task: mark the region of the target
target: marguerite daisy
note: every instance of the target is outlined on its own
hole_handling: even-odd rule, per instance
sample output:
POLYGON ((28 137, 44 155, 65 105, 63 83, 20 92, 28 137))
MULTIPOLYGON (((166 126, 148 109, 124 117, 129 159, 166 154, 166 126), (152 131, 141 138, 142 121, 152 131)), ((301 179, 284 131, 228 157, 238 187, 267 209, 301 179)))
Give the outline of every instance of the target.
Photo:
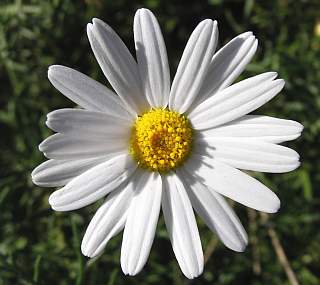
POLYGON ((136 275, 146 263, 154 237, 161 206, 174 253, 185 276, 192 279, 203 272, 203 253, 193 208, 225 245, 235 251, 243 251, 247 243, 247 235, 240 222, 223 197, 228 197, 244 205, 260 211, 275 213, 279 208, 280 202, 277 196, 265 186, 239 169, 277 173, 288 172, 299 167, 299 156, 295 151, 278 144, 297 138, 302 130, 302 125, 297 122, 258 115, 246 115, 267 102, 280 92, 285 82, 274 72, 263 73, 230 86, 251 59, 257 49, 257 41, 251 31, 239 35, 215 54, 218 36, 217 22, 209 19, 202 21, 192 33, 184 51, 174 79, 171 85, 166 48, 157 20, 149 10, 139 9, 134 17, 134 34, 137 62, 115 32, 101 20, 95 19, 87 27, 88 38, 100 67, 116 93, 85 75, 67 67, 55 65, 50 67, 48 73, 49 80, 58 90, 82 108, 57 110, 48 114, 46 125, 57 133, 44 140, 38 147, 49 160, 37 167, 31 175, 35 184, 47 187, 63 187, 50 195, 49 202, 55 211, 71 211, 88 205, 108 195, 90 223, 83 239, 81 249, 85 256, 94 257, 100 254, 110 239, 124 228, 121 252, 121 267, 125 274, 136 275))

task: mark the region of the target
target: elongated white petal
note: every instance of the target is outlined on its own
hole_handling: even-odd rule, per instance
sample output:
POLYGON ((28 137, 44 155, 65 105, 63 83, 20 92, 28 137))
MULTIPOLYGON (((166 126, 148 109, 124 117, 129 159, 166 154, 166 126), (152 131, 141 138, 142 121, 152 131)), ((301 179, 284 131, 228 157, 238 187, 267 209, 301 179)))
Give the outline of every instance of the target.
POLYGON ((212 58, 209 69, 200 91, 193 105, 195 106, 208 98, 218 91, 228 87, 242 72, 255 54, 258 43, 252 32, 246 32, 236 37, 218 51, 212 58))
POLYGON ((228 165, 218 161, 219 160, 193 154, 185 164, 186 169, 191 176, 194 176, 193 179, 197 179, 217 192, 238 202, 244 205, 257 210, 269 213, 277 212, 280 206, 280 200, 271 190, 254 178, 228 165))
POLYGON ((148 104, 146 99, 144 98, 141 86, 141 81, 137 65, 134 59, 125 45, 116 33, 112 29, 112 28, 102 21, 98 19, 93 19, 93 24, 87 24, 87 33, 92 49, 99 64, 104 74, 114 89, 124 102, 133 114, 139 114, 148 109, 148 104))
POLYGON ((123 241, 121 251, 121 265, 122 269, 125 274, 134 275, 141 271, 147 260, 153 242, 159 215, 161 202, 162 190, 162 185, 161 176, 155 172, 144 172, 141 176, 136 186, 135 184, 136 191, 129 209, 123 237, 123 241))
POLYGON ((270 100, 281 91, 284 85, 284 81, 280 79, 273 80, 277 74, 273 72, 269 72, 267 73, 261 74, 242 81, 231 86, 217 93, 213 96, 203 102, 190 112, 189 117, 195 129, 201 130, 215 127, 224 124, 241 117, 255 110, 270 100))
POLYGON ((136 184, 140 176, 140 172, 138 170, 131 176, 130 181, 125 182, 121 185, 109 195, 103 205, 98 210, 92 219, 87 229, 82 241, 81 248, 82 252, 84 255, 92 258, 98 256, 102 252, 109 240, 124 228, 127 216, 127 211, 130 205, 136 184))
POLYGON ((85 134, 80 134, 77 136, 70 136, 58 133, 51 136, 44 140, 39 146, 39 150, 43 152, 46 157, 53 159, 79 159, 90 158, 107 155, 115 153, 125 152, 127 149, 127 142, 121 138, 114 136, 107 139, 101 140, 97 138, 91 137, 85 134))
POLYGON ((45 161, 33 170, 31 175, 33 183, 39 186, 46 187, 54 187, 63 186, 71 180, 77 176, 81 174, 92 167, 109 159, 113 156, 111 155, 109 156, 88 159, 76 160, 57 160, 53 159, 45 161))
POLYGON ((197 277, 203 272, 203 253, 199 234, 195 218, 191 204, 183 185, 181 181, 176 174, 172 173, 163 176, 164 189, 162 203, 163 212, 166 225, 173 249, 174 252, 180 267, 185 276, 190 279, 197 277))
POLYGON ((60 109, 49 113, 47 116, 47 120, 46 122, 47 126, 53 130, 64 134, 77 136, 80 134, 85 134, 92 138, 104 140, 109 139, 113 137, 117 137, 121 138, 126 141, 129 139, 131 131, 132 125, 132 121, 125 120, 112 116, 110 116, 100 112, 96 112, 79 109, 60 109))
POLYGON ((99 111, 118 117, 129 119, 133 117, 133 116, 129 114, 126 108, 118 96, 112 91, 103 85, 87 76, 73 69, 59 65, 54 65, 49 67, 48 73, 48 77, 50 81, 54 86, 57 89, 68 98, 77 104, 86 109, 94 111, 99 111))
POLYGON ((169 108, 175 110, 183 114, 188 109, 199 92, 207 72, 216 47, 218 36, 217 22, 208 19, 201 22, 192 33, 184 51, 172 84, 169 101, 169 108))
POLYGON ((88 170, 79 176, 69 182, 66 186, 54 192, 49 198, 49 202, 52 208, 57 211, 68 211, 80 208, 90 204, 96 201, 111 192, 123 182, 131 176, 137 166, 135 162, 132 159, 130 155, 124 154, 115 157, 88 170))
POLYGON ((303 129, 303 127, 300 123, 290 120, 280 119, 272 117, 255 115, 245 115, 245 116, 221 126, 205 130, 199 132, 199 137, 204 138, 215 138, 219 137, 224 138, 233 137, 250 139, 259 140, 272 143, 281 143, 285 141, 293 140, 300 136, 303 129))
POLYGON ((169 99, 170 85, 170 73, 166 48, 160 28, 156 18, 149 9, 139 9, 136 13, 134 20, 134 33, 136 53, 140 75, 144 92, 149 103, 153 107, 166 107, 169 99))
POLYGON ((192 179, 192 177, 182 170, 178 171, 179 176, 183 178, 184 184, 193 207, 202 218, 210 229, 218 234, 222 242, 228 247, 233 250, 243 252, 248 242, 247 235, 241 223, 231 208, 221 195, 207 187, 198 181, 192 179))
POLYGON ((208 155, 213 157, 213 158, 240 169, 263 172, 278 173, 282 173, 291 171, 295 169, 300 165, 299 158, 299 154, 295 151, 289 148, 279 145, 255 140, 251 140, 240 138, 210 138, 198 139, 195 144, 197 145, 195 151, 202 155, 208 155))

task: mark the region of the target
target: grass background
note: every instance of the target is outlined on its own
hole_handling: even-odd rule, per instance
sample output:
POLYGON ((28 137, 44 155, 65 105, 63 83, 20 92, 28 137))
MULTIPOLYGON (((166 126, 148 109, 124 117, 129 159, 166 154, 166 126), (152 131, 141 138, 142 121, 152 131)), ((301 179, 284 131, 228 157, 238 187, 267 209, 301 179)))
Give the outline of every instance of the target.
POLYGON ((233 1, 211 0, 204 1, 116 0, 18 0, 14 1, 0 0, 0 209, 0 284, 47 284, 105 285, 118 284, 305 284, 315 285, 320 284, 320 214, 319 210, 320 160, 320 2, 287 0, 271 1, 233 1), (46 113, 53 110, 74 105, 55 90, 47 79, 47 67, 52 64, 61 64, 75 68, 107 84, 90 49, 85 31, 86 25, 93 17, 99 17, 111 25, 121 36, 130 49, 134 51, 132 25, 135 10, 140 7, 150 8, 158 17, 167 45, 172 78, 188 37, 197 23, 204 18, 218 19, 220 34, 220 46, 238 34, 248 30, 253 31, 259 40, 259 49, 253 61, 240 78, 271 70, 277 71, 286 82, 284 91, 256 113, 297 120, 305 126, 304 134, 298 141, 287 143, 301 154, 302 166, 292 173, 276 175, 256 174, 259 179, 274 190, 282 201, 281 211, 277 215, 263 216, 240 205, 234 206, 249 234, 250 243, 245 252, 241 254, 233 252, 224 247, 199 219, 199 227, 206 259, 203 276, 191 281, 183 277, 172 252, 170 243, 161 217, 149 260, 143 271, 137 277, 126 277, 121 273, 119 257, 121 242, 121 234, 111 240, 104 253, 98 260, 90 261, 81 255, 79 246, 85 230, 99 203, 71 213, 56 213, 51 210, 47 201, 52 190, 33 186, 30 177, 31 170, 45 159, 36 146, 51 133, 44 125, 46 113), (288 264, 278 257, 285 253, 288 264))

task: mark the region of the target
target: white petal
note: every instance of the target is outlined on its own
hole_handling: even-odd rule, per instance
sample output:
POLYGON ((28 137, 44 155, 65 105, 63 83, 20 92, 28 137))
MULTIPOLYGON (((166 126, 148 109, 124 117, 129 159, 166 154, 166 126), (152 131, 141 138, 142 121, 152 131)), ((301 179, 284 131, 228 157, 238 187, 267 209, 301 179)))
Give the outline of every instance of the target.
POLYGON ((183 185, 179 178, 174 173, 163 175, 164 189, 162 203, 164 217, 169 236, 171 241, 174 252, 180 267, 185 276, 190 279, 197 277, 203 272, 203 253, 199 234, 195 218, 191 204, 183 185))
POLYGON ((161 177, 158 173, 145 171, 141 176, 135 188, 135 193, 130 206, 123 236, 123 241, 121 251, 121 265, 122 269, 125 274, 134 275, 141 271, 147 260, 153 242, 160 210, 162 191, 162 184, 161 177))
POLYGON ((140 176, 140 172, 136 171, 130 178, 130 181, 123 183, 119 188, 108 195, 105 202, 98 210, 92 219, 83 238, 81 246, 82 253, 87 256, 92 258, 98 256, 102 252, 109 240, 124 228, 127 216, 127 211, 131 202, 137 180, 140 176))
POLYGON ((169 101, 170 109, 183 113, 188 109, 199 92, 209 67, 211 59, 214 53, 216 47, 218 36, 217 22, 208 19, 201 22, 192 33, 185 48, 172 84, 169 101))
POLYGON ((133 116, 129 114, 124 105, 118 96, 108 88, 87 76, 73 69, 59 65, 54 65, 49 67, 48 73, 48 77, 50 81, 54 86, 57 89, 68 98, 77 104, 86 109, 94 111, 100 111, 120 118, 129 119, 133 117, 133 116))
POLYGON ((280 207, 280 200, 271 190, 254 178, 228 165, 218 161, 218 160, 207 157, 203 157, 193 154, 185 164, 186 169, 193 179, 197 179, 202 183, 208 186, 217 192, 244 205, 257 210, 269 213, 276 213, 280 207))
POLYGON ((128 141, 130 136, 132 125, 132 120, 124 120, 113 116, 109 116, 103 113, 90 111, 79 109, 60 109, 49 113, 47 116, 47 120, 46 123, 48 127, 57 132, 69 135, 74 135, 76 136, 83 133, 92 138, 104 140, 115 136, 123 139, 124 140, 128 141))
POLYGON ((195 210, 202 218, 211 230, 217 233, 224 244, 231 249, 239 252, 243 252, 248 242, 247 235, 241 223, 231 208, 222 196, 216 192, 205 186, 197 180, 194 180, 187 174, 183 170, 179 170, 178 173, 180 177, 182 177, 192 205, 195 210))
POLYGON ((272 117, 255 115, 245 115, 245 116, 221 126, 205 130, 199 132, 199 136, 204 138, 231 137, 236 137, 249 139, 260 140, 267 142, 274 143, 281 143, 285 141, 293 140, 300 136, 303 129, 303 127, 300 123, 290 120, 280 119, 272 117))
POLYGON ((77 136, 72 135, 70 136, 58 133, 51 136, 44 140, 39 146, 39 150, 43 152, 46 157, 54 159, 79 159, 90 158, 109 155, 109 154, 125 152, 128 146, 128 142, 127 141, 115 136, 110 136, 109 138, 102 140, 92 137, 86 134, 80 134, 77 136))
POLYGON ((46 187, 54 187, 63 186, 71 180, 77 176, 81 174, 92 167, 109 159, 113 156, 111 154, 110 156, 78 160, 56 160, 52 159, 44 162, 34 169, 31 174, 33 183, 39 186, 46 187))
POLYGON ((212 58, 209 69, 200 91, 193 105, 195 106, 208 98, 218 91, 228 87, 241 73, 252 58, 256 51, 258 43, 254 35, 250 32, 246 32, 236 37, 218 51, 212 58))
POLYGON ((280 173, 288 172, 294 170, 300 165, 298 153, 291 149, 280 145, 254 140, 249 140, 241 138, 217 138, 210 138, 198 139, 196 142, 196 147, 195 151, 202 155, 207 155, 236 168, 261 172, 280 173))
POLYGON ((134 35, 136 52, 140 74, 144 91, 149 103, 153 107, 166 107, 169 99, 170 85, 170 74, 166 48, 160 28, 156 18, 149 9, 139 9, 136 13, 134 20, 134 35))
POLYGON ((125 45, 116 33, 112 29, 112 28, 102 21, 98 19, 93 19, 93 24, 87 24, 87 33, 92 49, 99 64, 104 74, 114 89, 124 102, 133 114, 139 114, 148 109, 148 104, 146 99, 144 98, 141 86, 141 81, 137 65, 134 59, 125 45))
POLYGON ((190 112, 189 117, 195 129, 201 130, 203 129, 212 128, 227 123, 251 112, 263 105, 280 92, 284 85, 284 81, 280 79, 272 80, 278 75, 272 71, 267 73, 261 74, 242 81, 231 86, 217 93, 213 96, 203 102, 190 112))
POLYGON ((57 211, 68 211, 80 208, 90 204, 105 196, 112 191, 127 179, 128 179, 137 167, 136 162, 133 161, 130 155, 124 154, 115 157, 88 170, 79 176, 72 180, 64 187, 54 192, 49 198, 49 202, 52 208, 57 211))

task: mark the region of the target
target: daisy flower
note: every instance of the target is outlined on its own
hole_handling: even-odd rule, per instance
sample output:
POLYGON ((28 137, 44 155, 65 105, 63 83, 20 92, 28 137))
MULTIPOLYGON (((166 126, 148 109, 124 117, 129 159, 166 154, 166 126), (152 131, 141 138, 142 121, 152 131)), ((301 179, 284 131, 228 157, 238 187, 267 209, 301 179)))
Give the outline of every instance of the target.
POLYGON ((82 108, 56 110, 48 114, 46 125, 56 133, 43 141, 38 147, 49 160, 37 167, 32 174, 33 183, 45 187, 62 187, 50 196, 49 203, 55 211, 70 211, 84 207, 106 196, 106 200, 93 217, 85 233, 81 247, 82 253, 91 258, 100 255, 110 239, 124 229, 121 250, 121 267, 125 274, 136 275, 146 263, 152 245, 161 207, 175 256, 184 275, 190 279, 202 274, 204 264, 203 251, 193 209, 227 247, 235 251, 243 251, 248 243, 246 232, 232 209, 225 200, 225 196, 253 209, 269 213, 277 212, 280 206, 279 198, 264 185, 241 170, 280 173, 291 171, 299 167, 299 155, 293 150, 278 144, 297 138, 303 129, 302 125, 294 121, 258 115, 247 115, 278 95, 284 85, 284 80, 277 78, 276 72, 267 72, 231 85, 252 58, 257 48, 257 40, 250 31, 238 36, 215 53, 218 39, 217 22, 207 19, 199 23, 189 38, 171 85, 166 48, 158 23, 154 15, 147 9, 138 9, 134 19, 134 36, 137 62, 117 34, 103 21, 95 19, 87 25, 87 34, 96 59, 114 91, 73 69, 58 65, 50 66, 48 76, 53 86, 82 108))

